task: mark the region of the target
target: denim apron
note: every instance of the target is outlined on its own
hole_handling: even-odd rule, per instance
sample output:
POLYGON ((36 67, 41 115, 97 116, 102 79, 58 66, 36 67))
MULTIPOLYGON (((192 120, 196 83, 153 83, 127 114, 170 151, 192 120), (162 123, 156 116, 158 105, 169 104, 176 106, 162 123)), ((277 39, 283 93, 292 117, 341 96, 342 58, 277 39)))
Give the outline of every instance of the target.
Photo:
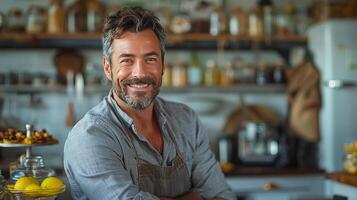
POLYGON ((176 157, 172 160, 170 165, 166 166, 159 166, 148 163, 144 160, 140 159, 134 145, 131 131, 127 127, 120 116, 116 112, 111 103, 109 103, 113 109, 115 114, 119 121, 120 126, 129 139, 131 144, 131 149, 134 151, 137 165, 138 173, 138 181, 137 181, 140 191, 148 192, 155 195, 159 197, 177 197, 186 193, 190 191, 191 187, 191 183, 189 174, 188 169, 181 152, 180 151, 171 129, 166 122, 168 130, 169 135, 176 149, 176 157))

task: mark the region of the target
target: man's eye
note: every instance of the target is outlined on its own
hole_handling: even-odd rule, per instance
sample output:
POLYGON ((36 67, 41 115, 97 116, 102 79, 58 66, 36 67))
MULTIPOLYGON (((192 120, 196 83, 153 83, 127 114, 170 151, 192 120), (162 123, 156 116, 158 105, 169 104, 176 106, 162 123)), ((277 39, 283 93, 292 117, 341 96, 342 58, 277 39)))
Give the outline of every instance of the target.
POLYGON ((153 57, 149 57, 151 58, 147 58, 147 62, 156 62, 157 60, 157 58, 153 57))
POLYGON ((131 63, 131 59, 123 59, 119 62, 125 64, 131 63))

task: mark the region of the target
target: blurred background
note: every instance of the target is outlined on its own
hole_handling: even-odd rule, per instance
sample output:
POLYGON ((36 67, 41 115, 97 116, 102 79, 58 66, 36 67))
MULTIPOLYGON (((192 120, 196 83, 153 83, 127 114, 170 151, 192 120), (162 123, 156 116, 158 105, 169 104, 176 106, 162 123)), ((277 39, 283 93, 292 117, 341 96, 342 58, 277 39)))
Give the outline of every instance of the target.
MULTIPOLYGON (((63 169, 63 146, 68 133, 73 125, 108 93, 110 86, 103 73, 101 62, 101 32, 105 16, 123 6, 140 6, 152 10, 159 18, 167 32, 165 70, 160 96, 170 100, 185 103, 197 112, 207 131, 212 149, 216 155, 229 182, 239 199, 311 199, 356 198, 357 179, 348 180, 350 190, 336 188, 336 184, 356 173, 356 154, 343 150, 343 145, 357 140, 357 127, 354 121, 356 117, 357 45, 355 35, 357 31, 357 0, 326 1, 316 0, 240 0, 154 0, 150 1, 138 0, 117 1, 105 0, 0 0, 0 140, 3 144, 0 148, 0 167, 6 179, 11 179, 11 173, 24 164, 18 159, 31 146, 31 154, 42 156, 46 168, 52 169, 65 181, 63 169), (31 124, 33 130, 44 130, 58 141, 53 145, 41 136, 34 137, 27 147, 13 144, 25 144, 26 124, 31 124), (22 132, 22 136, 15 137, 15 131, 22 132), (36 141, 40 145, 32 146, 36 141)), ((65 194, 58 198, 69 199, 69 186, 65 194)))

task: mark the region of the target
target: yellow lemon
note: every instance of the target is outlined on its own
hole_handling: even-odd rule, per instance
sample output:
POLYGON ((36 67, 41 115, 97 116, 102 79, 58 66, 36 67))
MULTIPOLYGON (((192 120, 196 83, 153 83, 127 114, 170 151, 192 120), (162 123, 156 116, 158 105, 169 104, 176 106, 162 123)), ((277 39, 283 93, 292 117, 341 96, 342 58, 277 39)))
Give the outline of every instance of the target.
POLYGON ((42 191, 42 195, 47 196, 53 196, 58 194, 61 193, 61 190, 64 185, 62 181, 59 178, 55 177, 48 177, 44 179, 41 184, 42 191))
POLYGON ((23 193, 31 197, 36 197, 41 195, 41 190, 42 190, 39 184, 33 184, 35 183, 28 185, 24 190, 24 192, 23 193))
POLYGON ((14 186, 14 189, 17 190, 24 190, 28 185, 35 184, 39 185, 39 182, 33 177, 24 176, 24 177, 19 178, 16 182, 14 186))
POLYGON ((64 185, 63 183, 59 178, 55 177, 48 177, 44 179, 41 184, 41 188, 44 189, 59 189, 63 187, 64 185))

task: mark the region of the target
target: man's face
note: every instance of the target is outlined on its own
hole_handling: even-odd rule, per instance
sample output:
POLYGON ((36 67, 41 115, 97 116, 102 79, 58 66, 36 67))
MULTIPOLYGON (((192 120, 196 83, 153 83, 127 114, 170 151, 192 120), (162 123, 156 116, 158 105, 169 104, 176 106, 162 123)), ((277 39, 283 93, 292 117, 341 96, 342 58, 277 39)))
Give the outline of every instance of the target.
POLYGON ((129 107, 136 110, 143 110, 150 105, 159 92, 162 80, 163 68, 163 61, 160 49, 159 41, 153 31, 147 29, 141 32, 125 32, 120 38, 113 41, 113 53, 111 58, 112 64, 110 68, 110 73, 106 72, 107 77, 112 81, 112 86, 114 89, 114 93, 123 101, 118 104, 124 103, 129 107))

